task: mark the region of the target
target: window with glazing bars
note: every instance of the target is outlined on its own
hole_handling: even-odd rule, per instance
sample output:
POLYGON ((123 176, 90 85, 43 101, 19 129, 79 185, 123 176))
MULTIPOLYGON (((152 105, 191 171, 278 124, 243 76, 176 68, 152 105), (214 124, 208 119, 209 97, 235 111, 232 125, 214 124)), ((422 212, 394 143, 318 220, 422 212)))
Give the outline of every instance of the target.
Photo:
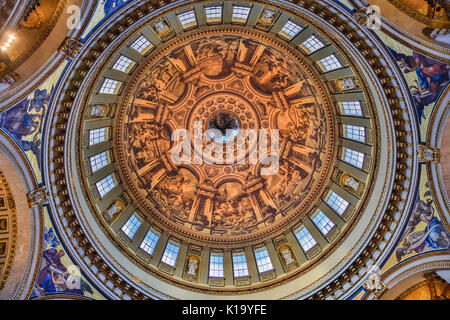
POLYGON ((120 81, 108 78, 107 78, 106 77, 100 89, 100 93, 105 94, 115 94, 116 92, 116 90, 119 84, 119 82, 120 81))
POLYGON ((113 178, 112 174, 104 178, 98 182, 96 184, 97 189, 101 197, 105 196, 108 192, 112 190, 116 185, 113 178))
POLYGON ((187 12, 179 14, 178 17, 180 21, 180 23, 184 26, 194 23, 196 23, 196 16, 194 11, 192 10, 187 12))
POLYGON ((151 255, 152 255, 153 252, 159 239, 159 236, 155 233, 150 230, 149 230, 146 235, 143 241, 141 242, 140 247, 141 249, 151 255))
POLYGON ((165 249, 163 256, 161 260, 164 263, 172 267, 175 267, 176 262, 178 253, 179 251, 179 247, 173 243, 172 242, 168 242, 165 249))
POLYGON ((128 220, 122 227, 121 230, 131 239, 133 238, 140 226, 142 222, 133 214, 128 220))
POLYGON ((351 125, 346 125, 346 138, 364 143, 365 141, 365 128, 363 127, 351 125))
POLYGON ((137 40, 135 40, 131 46, 131 48, 132 48, 140 53, 142 53, 145 49, 151 45, 150 41, 145 37, 144 36, 140 36, 137 40))
POLYGON ((207 19, 221 19, 222 15, 222 6, 210 6, 212 7, 207 7, 205 8, 206 14, 207 19))
POLYGON ((357 116, 362 117, 362 112, 361 105, 359 101, 345 101, 347 102, 342 102, 342 104, 343 110, 345 115, 353 116, 357 116))
POLYGON ((325 235, 333 228, 334 224, 322 211, 319 211, 319 213, 315 215, 312 219, 312 220, 319 230, 325 235))
POLYGON ((348 163, 349 164, 361 169, 363 167, 364 159, 364 154, 360 152, 347 148, 345 150, 345 154, 344 161, 348 163))
POLYGON ((302 27, 291 21, 288 21, 282 29, 281 32, 282 32, 289 35, 291 37, 295 37, 302 29, 302 27))
POLYGON ((130 66, 133 62, 133 60, 132 60, 127 57, 123 55, 120 55, 120 56, 113 66, 113 69, 123 72, 126 72, 130 66))
POLYGON ((238 20, 246 21, 248 17, 250 12, 250 8, 249 7, 235 6, 233 8, 233 13, 232 18, 238 20))
POLYGON ((340 215, 342 215, 348 207, 349 203, 337 194, 338 193, 332 192, 327 202, 328 205, 332 208, 340 215))

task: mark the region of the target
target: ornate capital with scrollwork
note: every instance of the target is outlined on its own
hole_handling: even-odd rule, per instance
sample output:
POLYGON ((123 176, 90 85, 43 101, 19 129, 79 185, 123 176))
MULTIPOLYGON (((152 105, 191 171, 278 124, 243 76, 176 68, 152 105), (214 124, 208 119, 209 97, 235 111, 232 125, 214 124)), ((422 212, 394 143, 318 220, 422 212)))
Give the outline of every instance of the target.
POLYGON ((28 193, 27 196, 30 209, 31 208, 43 205, 48 203, 48 199, 49 195, 46 186, 43 186, 39 188, 28 193))
POLYGON ((76 40, 71 38, 66 38, 64 42, 60 48, 60 51, 70 59, 74 59, 79 53, 83 44, 76 40))
POLYGON ((432 147, 422 144, 420 144, 417 151, 418 153, 419 162, 434 162, 438 163, 440 160, 440 150, 441 149, 432 147))

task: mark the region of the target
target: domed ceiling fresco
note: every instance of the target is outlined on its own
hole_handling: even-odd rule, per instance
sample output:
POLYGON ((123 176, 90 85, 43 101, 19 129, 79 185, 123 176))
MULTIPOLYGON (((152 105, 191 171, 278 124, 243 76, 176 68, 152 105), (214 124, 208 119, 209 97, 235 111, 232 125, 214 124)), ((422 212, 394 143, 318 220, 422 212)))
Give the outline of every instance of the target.
MULTIPOLYGON (((190 42, 170 51, 142 72, 143 76, 136 80, 137 88, 132 88, 129 101, 123 109, 123 124, 119 132, 120 157, 123 161, 122 166, 127 172, 127 178, 139 199, 149 212, 159 211, 157 220, 175 223, 189 234, 199 233, 216 241, 234 241, 236 237, 242 240, 273 228, 305 209, 324 182, 332 152, 333 131, 330 127, 331 112, 325 103, 317 79, 301 69, 301 65, 268 44, 230 34, 204 37, 190 42), (246 129, 263 130, 279 129, 279 145, 285 149, 276 174, 260 175, 265 158, 250 164, 250 155, 257 157, 258 141, 247 141, 241 156, 236 150, 230 162, 226 160, 227 152, 224 144, 223 161, 215 161, 204 154, 201 165, 187 159, 184 164, 169 166, 164 157, 170 158, 172 132, 186 127, 191 138, 192 158, 209 146, 214 139, 199 142, 199 150, 194 150, 196 143, 194 130, 229 129, 244 133, 246 129), (273 91, 279 95, 276 101, 273 96, 273 91)), ((237 150, 240 137, 236 136, 232 148, 237 150)), ((228 139, 224 130, 220 138, 228 139)))
POLYGON ((445 198, 431 179, 438 174, 439 148, 430 128, 437 127, 448 93, 449 61, 408 46, 380 29, 372 29, 361 23, 360 8, 351 1, 329 2, 225 1, 214 3, 199 1, 100 1, 93 7, 77 32, 61 46, 56 62, 39 83, 17 97, 0 98, 0 131, 25 157, 38 193, 29 191, 30 209, 39 211, 42 240, 35 278, 26 298, 47 299, 58 297, 81 299, 370 299, 382 297, 404 261, 414 261, 447 253, 450 245, 445 198), (379 279, 374 290, 369 281, 374 274, 379 279))

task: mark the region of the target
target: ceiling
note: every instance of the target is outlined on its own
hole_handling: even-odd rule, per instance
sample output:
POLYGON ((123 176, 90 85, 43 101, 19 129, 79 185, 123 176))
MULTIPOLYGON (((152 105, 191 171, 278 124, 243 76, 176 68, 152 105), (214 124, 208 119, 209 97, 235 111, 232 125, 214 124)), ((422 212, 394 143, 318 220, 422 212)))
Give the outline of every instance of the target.
MULTIPOLYGON (((316 18, 314 6, 308 7, 309 13, 263 3, 226 2, 211 6, 200 2, 187 5, 180 4, 133 24, 141 9, 137 3, 122 26, 119 21, 89 40, 77 59, 84 62, 71 74, 73 87, 61 94, 61 108, 69 107, 72 115, 54 118, 56 128, 67 127, 68 151, 63 154, 77 179, 55 191, 54 197, 67 193, 71 197, 55 201, 71 207, 62 209, 78 216, 76 224, 61 222, 85 240, 84 254, 100 251, 104 257, 145 286, 146 295, 174 298, 231 296, 280 298, 301 296, 311 290, 320 279, 330 278, 358 256, 358 247, 370 240, 378 228, 395 182, 392 175, 394 154, 390 152, 396 131, 408 129, 392 126, 392 114, 386 113, 386 99, 391 99, 385 58, 371 55, 370 49, 362 50, 366 56, 356 56, 347 40, 329 36, 334 32, 316 18), (229 164, 212 159, 222 140, 237 146, 239 131, 250 129, 279 130, 279 169, 273 174, 260 174, 268 161, 263 157, 252 162, 250 158, 258 143, 249 140, 229 164), (196 141, 195 130, 219 129, 214 135, 216 149, 200 162, 177 163, 173 156, 178 145, 170 138, 181 129, 186 129, 191 141, 190 151, 194 159, 209 143, 196 141), (234 262, 245 257, 248 269, 243 276, 236 276, 234 262), (86 79, 82 96, 72 99, 79 79, 86 79), (232 15, 237 8, 246 13, 246 19, 232 15), (89 236, 80 235, 79 223, 89 230, 89 236)), ((339 30, 350 32, 353 44, 364 45, 344 20, 338 20, 339 30)), ((57 171, 51 170, 49 180, 59 179, 57 171)), ((53 154, 48 163, 55 163, 61 155, 53 154)), ((55 131, 51 145, 57 144, 59 134, 55 131)), ((322 13, 334 22, 332 11, 322 13)), ((382 238, 372 242, 374 251, 382 238)), ((394 196, 393 201, 404 201, 394 196)))

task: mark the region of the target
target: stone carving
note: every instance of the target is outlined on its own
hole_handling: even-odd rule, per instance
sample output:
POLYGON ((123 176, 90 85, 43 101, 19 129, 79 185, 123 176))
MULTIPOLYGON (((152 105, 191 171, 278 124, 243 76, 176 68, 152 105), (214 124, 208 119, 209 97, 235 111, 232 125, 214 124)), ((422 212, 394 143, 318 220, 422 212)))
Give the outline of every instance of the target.
POLYGON ((47 188, 44 186, 31 192, 27 195, 30 208, 43 205, 48 203, 48 193, 47 188))
POLYGON ((380 271, 379 267, 371 265, 368 269, 367 273, 368 275, 364 284, 363 287, 367 290, 371 292, 376 296, 379 296, 386 287, 385 286, 381 279, 380 271))
POLYGON ((107 106, 105 105, 96 105, 91 108, 91 110, 90 115, 93 117, 105 117, 107 113, 107 106))
POLYGON ((83 45, 82 43, 74 39, 70 38, 66 38, 61 47, 60 48, 61 52, 68 57, 68 58, 73 59, 78 55, 83 45))
POLYGON ((198 268, 198 264, 196 259, 193 258, 189 260, 188 265, 188 269, 187 274, 192 276, 196 276, 196 273, 198 268))
POLYGON ((281 253, 286 265, 290 265, 291 263, 295 263, 295 261, 292 257, 292 253, 288 246, 286 246, 281 249, 281 253))
POLYGON ((119 200, 117 200, 107 211, 107 213, 108 217, 112 220, 122 211, 124 207, 123 203, 119 200))
POLYGON ((440 150, 437 148, 430 147, 423 144, 419 144, 418 147, 418 151, 417 149, 418 154, 419 162, 434 162, 438 163, 440 159, 440 150))

